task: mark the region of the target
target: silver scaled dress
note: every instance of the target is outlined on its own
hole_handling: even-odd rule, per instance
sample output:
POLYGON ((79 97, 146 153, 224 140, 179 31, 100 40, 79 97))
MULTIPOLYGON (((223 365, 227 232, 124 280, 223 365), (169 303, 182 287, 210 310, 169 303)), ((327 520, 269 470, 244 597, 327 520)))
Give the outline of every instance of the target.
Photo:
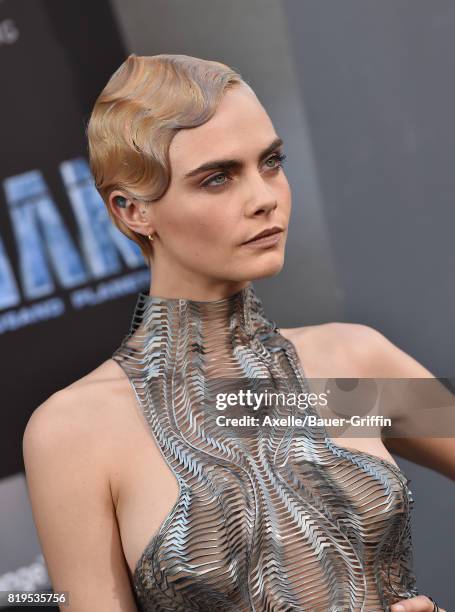
MULTIPOLYGON (((413 500, 407 477, 397 466, 372 454, 341 447, 331 441, 324 426, 295 431, 290 427, 250 428, 248 435, 239 428, 218 426, 216 417, 225 413, 215 407, 215 396, 241 381, 252 386, 264 379, 278 391, 304 393, 310 390, 294 344, 282 336, 276 324, 265 315, 261 301, 251 283, 230 297, 212 301, 197 301, 184 298, 163 298, 139 292, 129 330, 112 356, 126 373, 152 437, 179 483, 179 494, 175 505, 147 545, 135 567, 132 585, 139 612, 359 612, 388 611, 397 600, 418 595, 413 565, 410 518, 413 500)), ((278 405, 264 409, 271 415, 318 413, 312 408, 278 405)))

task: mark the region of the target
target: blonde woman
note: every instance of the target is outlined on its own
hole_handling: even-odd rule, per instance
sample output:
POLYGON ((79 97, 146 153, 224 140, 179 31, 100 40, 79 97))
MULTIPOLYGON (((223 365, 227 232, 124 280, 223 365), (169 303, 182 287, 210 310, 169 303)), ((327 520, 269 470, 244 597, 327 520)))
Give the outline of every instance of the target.
MULTIPOLYGON (((277 389, 308 391, 308 377, 432 377, 428 371, 376 331, 363 325, 331 323, 284 330, 268 317, 251 281, 276 275, 282 270, 291 209, 291 192, 284 170, 284 144, 259 100, 238 73, 222 63, 181 55, 131 56, 114 73, 96 101, 87 129, 91 168, 97 188, 115 225, 140 246, 152 273, 149 292, 138 294, 129 330, 112 330, 119 335, 119 348, 96 369, 64 389, 58 390, 32 414, 24 436, 24 457, 34 517, 54 590, 69 590, 69 612, 266 611, 370 612, 380 610, 432 611, 438 606, 418 591, 412 565, 412 544, 409 524, 412 495, 406 480, 379 436, 336 443, 322 427, 309 428, 302 436, 287 428, 253 428, 247 433, 220 424, 214 398, 237 381, 271 380, 277 389)), ((453 445, 408 443, 394 451, 452 476, 455 468, 453 445)), ((312 413, 313 408, 270 407, 271 416, 312 413)))

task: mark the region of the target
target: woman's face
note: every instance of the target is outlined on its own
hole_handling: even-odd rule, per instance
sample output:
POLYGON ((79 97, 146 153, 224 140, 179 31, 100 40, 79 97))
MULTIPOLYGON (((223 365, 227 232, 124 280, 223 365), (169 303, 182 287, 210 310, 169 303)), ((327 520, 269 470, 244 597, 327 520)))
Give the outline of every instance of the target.
POLYGON ((147 206, 151 228, 155 232, 153 246, 152 275, 162 282, 192 282, 208 286, 227 281, 248 281, 277 274, 283 266, 286 237, 291 206, 291 194, 289 184, 280 163, 279 156, 283 149, 269 117, 252 91, 246 85, 240 85, 226 92, 214 116, 206 123, 198 127, 177 132, 170 145, 171 182, 165 196, 147 206), (274 226, 282 228, 279 240, 273 247, 250 246, 243 244, 261 231, 274 226), (221 166, 218 160, 237 160, 229 168, 221 166))

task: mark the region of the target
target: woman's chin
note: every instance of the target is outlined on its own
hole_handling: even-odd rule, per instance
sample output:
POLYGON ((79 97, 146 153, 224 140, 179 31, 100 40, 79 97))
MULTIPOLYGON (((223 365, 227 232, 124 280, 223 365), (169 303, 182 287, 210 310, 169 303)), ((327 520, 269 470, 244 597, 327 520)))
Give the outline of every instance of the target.
POLYGON ((281 253, 276 255, 276 256, 267 260, 259 261, 254 264, 249 266, 245 266, 244 271, 250 272, 249 277, 252 278, 256 278, 256 279, 269 277, 277 275, 282 269, 284 265, 284 258, 281 253))

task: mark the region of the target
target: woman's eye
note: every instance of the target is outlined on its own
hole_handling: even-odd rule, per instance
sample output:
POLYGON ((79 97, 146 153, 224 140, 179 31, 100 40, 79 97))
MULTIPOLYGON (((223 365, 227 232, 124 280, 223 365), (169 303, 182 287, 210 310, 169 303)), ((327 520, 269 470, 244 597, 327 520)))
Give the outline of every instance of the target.
POLYGON ((276 168, 281 167, 286 159, 286 155, 284 154, 276 154, 271 157, 267 159, 266 163, 270 161, 277 162, 279 163, 277 165, 273 164, 272 168, 276 168))
POLYGON ((202 187, 219 186, 224 184, 224 182, 215 182, 212 186, 212 182, 221 177, 221 178, 226 176, 225 174, 221 173, 216 175, 215 175, 208 180, 206 182, 202 183, 202 187))
MULTIPOLYGON (((219 182, 218 179, 227 178, 226 173, 218 173, 201 184, 201 187, 206 188, 224 186, 228 181, 219 182)), ((272 161, 273 165, 267 167, 271 170, 277 170, 282 167, 284 162, 286 159, 286 155, 277 153, 267 159, 265 163, 267 164, 272 161)))

